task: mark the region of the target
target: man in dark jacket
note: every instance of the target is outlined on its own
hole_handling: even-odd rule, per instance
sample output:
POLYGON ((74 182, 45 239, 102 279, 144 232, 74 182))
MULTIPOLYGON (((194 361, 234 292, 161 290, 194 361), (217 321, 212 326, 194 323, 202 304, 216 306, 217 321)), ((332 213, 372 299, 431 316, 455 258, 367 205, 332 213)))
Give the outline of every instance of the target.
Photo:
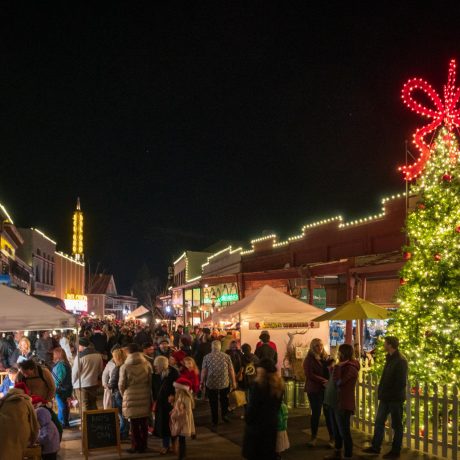
POLYGON ((396 337, 386 336, 384 342, 384 348, 387 353, 386 357, 386 361, 379 384, 378 391, 379 404, 375 421, 374 434, 371 447, 363 450, 363 452, 373 454, 379 454, 384 437, 385 423, 387 418, 391 413, 392 428, 394 433, 392 449, 382 457, 388 459, 395 458, 399 458, 402 444, 403 434, 403 426, 402 422, 403 414, 403 404, 406 398, 407 377, 408 371, 408 364, 406 359, 399 351, 399 341, 396 337))
POLYGON ((270 341, 270 336, 268 331, 263 331, 259 337, 261 341, 262 345, 257 345, 256 349, 255 354, 260 360, 265 359, 269 359, 276 365, 278 361, 278 357, 276 349, 276 345, 270 341))

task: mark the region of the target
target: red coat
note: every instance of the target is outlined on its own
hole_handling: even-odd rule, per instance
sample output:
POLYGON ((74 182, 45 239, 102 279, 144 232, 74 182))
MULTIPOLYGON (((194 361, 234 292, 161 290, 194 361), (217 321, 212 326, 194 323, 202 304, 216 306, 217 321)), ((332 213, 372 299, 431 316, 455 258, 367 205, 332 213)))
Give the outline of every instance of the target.
POLYGON ((326 384, 328 380, 325 375, 326 366, 326 362, 321 360, 316 359, 313 353, 309 352, 306 357, 303 363, 303 367, 306 379, 305 388, 306 393, 318 393, 324 390, 326 384))
POLYGON ((350 360, 337 364, 334 368, 333 375, 333 379, 336 384, 339 391, 338 406, 339 409, 346 410, 354 412, 355 408, 355 389, 360 367, 359 361, 354 360, 350 360))
POLYGON ((193 370, 191 371, 186 368, 183 368, 180 373, 180 377, 186 378, 186 379, 190 381, 191 385, 191 390, 195 395, 199 392, 200 386, 200 384, 199 375, 194 372, 193 370))
MULTIPOLYGON (((267 343, 276 353, 277 351, 277 347, 275 343, 271 341, 267 342, 267 343)), ((259 341, 256 345, 256 349, 263 345, 265 343, 261 341, 259 341)))

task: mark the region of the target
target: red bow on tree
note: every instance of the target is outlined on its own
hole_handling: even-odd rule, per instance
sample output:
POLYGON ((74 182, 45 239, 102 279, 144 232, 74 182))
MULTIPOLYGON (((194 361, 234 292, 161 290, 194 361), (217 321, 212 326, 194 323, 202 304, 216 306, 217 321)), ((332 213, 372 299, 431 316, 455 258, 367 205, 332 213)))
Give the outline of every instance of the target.
POLYGON ((455 60, 451 60, 449 66, 448 81, 444 88, 444 103, 430 84, 423 80, 418 78, 413 78, 407 81, 402 90, 402 98, 405 104, 412 110, 432 120, 429 124, 421 128, 418 128, 414 134, 414 141, 421 153, 419 158, 414 164, 403 166, 399 168, 403 173, 406 180, 411 180, 421 173, 430 157, 430 146, 425 141, 425 136, 433 131, 443 123, 450 133, 454 127, 460 126, 460 109, 456 108, 458 102, 460 97, 460 87, 455 87, 456 71, 456 64, 455 60), (432 101, 434 105, 433 109, 425 107, 413 98, 412 92, 416 90, 423 91, 432 101))

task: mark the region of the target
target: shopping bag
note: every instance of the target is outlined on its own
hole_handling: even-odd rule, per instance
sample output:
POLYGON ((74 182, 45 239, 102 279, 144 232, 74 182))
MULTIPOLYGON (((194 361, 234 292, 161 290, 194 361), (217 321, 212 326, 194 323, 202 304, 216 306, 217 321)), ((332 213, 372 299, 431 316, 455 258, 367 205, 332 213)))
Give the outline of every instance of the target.
POLYGON ((246 395, 244 391, 239 390, 235 390, 231 392, 230 392, 228 396, 229 402, 229 409, 234 410, 235 408, 243 406, 247 404, 246 395))

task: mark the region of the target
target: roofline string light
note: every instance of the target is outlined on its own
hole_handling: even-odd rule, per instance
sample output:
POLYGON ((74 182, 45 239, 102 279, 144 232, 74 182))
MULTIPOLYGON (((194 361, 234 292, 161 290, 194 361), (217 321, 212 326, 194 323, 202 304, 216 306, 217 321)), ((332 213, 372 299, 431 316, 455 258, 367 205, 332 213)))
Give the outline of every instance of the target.
POLYGON ((3 211, 7 218, 10 223, 14 225, 14 223, 11 217, 6 209, 3 204, 0 203, 0 209, 3 211))
MULTIPOLYGON (((404 84, 401 97, 408 108, 424 117, 432 119, 430 123, 423 127, 417 129, 413 136, 413 142, 420 151, 420 155, 414 164, 402 166, 397 169, 403 172, 405 180, 409 181, 417 177, 423 170, 430 157, 431 151, 431 146, 426 143, 425 137, 441 125, 444 124, 450 133, 454 128, 460 126, 460 109, 456 108, 458 102, 460 97, 460 87, 455 87, 456 73, 456 62, 453 58, 449 64, 448 79, 447 83, 444 87, 444 102, 433 87, 426 81, 420 78, 414 78, 410 79, 404 84), (436 108, 433 109, 424 106, 413 98, 412 92, 416 90, 424 92, 431 100, 436 108)), ((457 156, 459 152, 452 152, 453 157, 457 156)))
POLYGON ((44 233, 36 228, 34 228, 32 227, 31 229, 39 234, 50 242, 55 245, 57 244, 56 241, 53 240, 44 233))

